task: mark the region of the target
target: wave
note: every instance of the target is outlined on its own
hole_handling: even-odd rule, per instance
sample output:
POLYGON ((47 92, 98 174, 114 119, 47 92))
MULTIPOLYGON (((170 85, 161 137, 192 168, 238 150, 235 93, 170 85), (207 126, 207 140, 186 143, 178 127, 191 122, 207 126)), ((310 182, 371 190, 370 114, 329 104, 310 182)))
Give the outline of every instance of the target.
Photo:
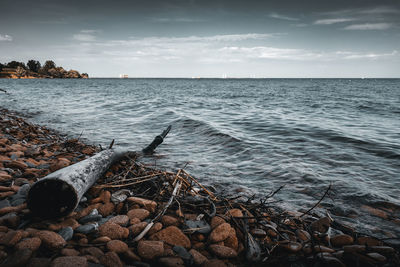
POLYGON ((230 143, 238 145, 243 144, 242 140, 220 130, 212 126, 208 123, 204 121, 190 118, 184 117, 176 120, 174 123, 175 124, 182 129, 196 135, 201 135, 209 141, 213 141, 217 143, 223 143, 225 144, 230 143))

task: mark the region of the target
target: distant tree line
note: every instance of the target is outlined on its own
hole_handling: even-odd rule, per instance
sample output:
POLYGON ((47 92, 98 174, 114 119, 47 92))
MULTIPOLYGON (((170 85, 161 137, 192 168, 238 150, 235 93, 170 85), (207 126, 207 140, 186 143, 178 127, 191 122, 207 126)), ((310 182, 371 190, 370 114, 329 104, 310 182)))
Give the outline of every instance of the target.
POLYGON ((57 67, 53 60, 49 60, 45 61, 43 67, 40 62, 36 60, 30 60, 25 64, 24 62, 12 61, 5 64, 0 63, 0 73, 5 68, 10 68, 15 70, 17 76, 22 77, 28 74, 27 70, 44 76, 48 76, 54 78, 88 78, 88 74, 86 73, 79 74, 79 72, 75 70, 71 70, 67 71, 62 66, 57 67))

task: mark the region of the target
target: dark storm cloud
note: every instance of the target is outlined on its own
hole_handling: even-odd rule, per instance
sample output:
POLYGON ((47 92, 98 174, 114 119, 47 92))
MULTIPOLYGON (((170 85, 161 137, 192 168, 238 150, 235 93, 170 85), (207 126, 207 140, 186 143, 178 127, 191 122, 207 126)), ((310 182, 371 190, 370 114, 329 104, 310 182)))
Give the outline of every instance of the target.
POLYGON ((255 75, 296 76, 338 76, 346 74, 353 75, 386 75, 399 76, 399 45, 400 6, 399 1, 372 1, 368 0, 346 1, 237 1, 220 0, 130 1, 75 1, 51 1, 47 0, 29 1, 18 1, 2 0, 0 4, 0 62, 14 59, 25 60, 35 57, 40 60, 52 58, 65 65, 81 69, 99 76, 113 76, 131 69, 139 76, 219 76, 223 73, 239 76, 255 75), (102 65, 110 66, 109 69, 101 68, 102 65))

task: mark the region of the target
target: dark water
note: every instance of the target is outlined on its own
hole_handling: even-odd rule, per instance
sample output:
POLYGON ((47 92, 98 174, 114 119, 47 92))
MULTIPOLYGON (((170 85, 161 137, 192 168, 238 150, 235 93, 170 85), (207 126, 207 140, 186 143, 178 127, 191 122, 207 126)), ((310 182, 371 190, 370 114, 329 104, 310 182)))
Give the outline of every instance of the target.
POLYGON ((250 80, 242 79, 119 79, 56 80, 4 80, 0 81, 0 87, 9 91, 11 95, 0 94, 0 106, 33 114, 32 120, 77 136, 80 134, 92 143, 106 146, 114 137, 119 145, 139 149, 148 143, 169 124, 174 128, 158 151, 157 164, 174 168, 182 167, 188 162, 186 169, 203 182, 213 184, 224 190, 245 189, 247 193, 256 193, 261 196, 286 184, 278 196, 287 205, 298 209, 312 207, 331 182, 333 188, 331 198, 324 200, 324 206, 337 216, 353 217, 350 221, 374 232, 377 222, 390 232, 400 235, 399 225, 368 216, 362 209, 362 205, 385 207, 387 201, 400 206, 400 80, 298 79, 274 79, 250 80))

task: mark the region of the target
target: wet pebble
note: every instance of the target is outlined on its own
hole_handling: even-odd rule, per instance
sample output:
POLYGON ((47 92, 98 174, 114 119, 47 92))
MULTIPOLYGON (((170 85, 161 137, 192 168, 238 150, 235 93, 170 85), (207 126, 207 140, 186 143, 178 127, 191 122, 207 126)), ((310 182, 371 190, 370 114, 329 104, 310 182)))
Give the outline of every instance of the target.
POLYGON ((75 231, 79 233, 85 234, 89 234, 94 232, 98 229, 99 225, 96 223, 92 223, 94 224, 88 224, 82 225, 76 228, 75 231))
POLYGON ((72 228, 73 227, 64 227, 66 228, 62 228, 58 233, 65 241, 69 241, 73 237, 74 231, 72 228))
POLYGON ((90 214, 88 215, 83 217, 79 219, 79 223, 84 224, 90 222, 96 222, 100 220, 101 218, 102 220, 102 215, 98 214, 90 214))
POLYGON ((211 227, 206 221, 202 220, 186 220, 185 223, 185 228, 188 229, 193 229, 192 233, 197 232, 203 234, 207 234, 211 232, 211 227))

